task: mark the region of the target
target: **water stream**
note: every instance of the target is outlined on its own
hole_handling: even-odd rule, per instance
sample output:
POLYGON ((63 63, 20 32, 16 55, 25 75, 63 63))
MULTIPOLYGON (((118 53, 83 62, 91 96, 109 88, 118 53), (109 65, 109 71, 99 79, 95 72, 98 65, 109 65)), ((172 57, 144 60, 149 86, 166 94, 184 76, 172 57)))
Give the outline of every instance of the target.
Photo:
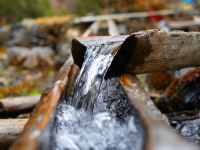
POLYGON ((51 143, 50 149, 63 150, 139 150, 143 149, 144 141, 144 135, 142 125, 137 116, 130 107, 125 94, 119 82, 120 78, 116 77, 104 79, 106 73, 116 53, 119 48, 120 42, 112 43, 114 42, 100 43, 98 47, 91 45, 87 45, 87 51, 85 55, 85 59, 80 72, 77 78, 70 97, 66 97, 58 106, 55 118, 51 132, 51 143))

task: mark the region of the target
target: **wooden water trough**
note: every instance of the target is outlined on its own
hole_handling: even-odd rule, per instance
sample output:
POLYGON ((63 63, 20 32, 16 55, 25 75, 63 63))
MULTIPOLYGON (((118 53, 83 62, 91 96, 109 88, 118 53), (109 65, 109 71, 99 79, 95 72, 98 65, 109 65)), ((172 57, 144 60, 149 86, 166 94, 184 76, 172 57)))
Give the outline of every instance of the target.
POLYGON ((77 38, 73 40, 72 51, 73 58, 71 57, 68 59, 61 69, 51 87, 45 91, 41 97, 40 102, 34 110, 21 135, 10 148, 12 150, 34 150, 39 149, 42 143, 48 136, 44 133, 51 125, 55 110, 63 94, 69 96, 72 87, 82 65, 84 58, 84 54, 86 50, 86 46, 88 42, 93 45, 97 45, 100 43, 115 42, 119 42, 119 53, 116 55, 106 76, 108 77, 115 76, 121 76, 121 80, 120 82, 126 93, 129 102, 136 112, 137 112, 140 119, 144 124, 145 138, 144 150, 173 150, 177 149, 186 150, 197 150, 200 148, 193 143, 187 141, 180 136, 171 128, 165 115, 164 115, 156 108, 146 92, 144 90, 140 83, 135 75, 136 74, 151 72, 160 70, 179 69, 185 67, 200 65, 200 33, 194 32, 184 33, 186 32, 163 32, 155 30, 136 32, 131 35, 111 37, 99 37, 77 38))

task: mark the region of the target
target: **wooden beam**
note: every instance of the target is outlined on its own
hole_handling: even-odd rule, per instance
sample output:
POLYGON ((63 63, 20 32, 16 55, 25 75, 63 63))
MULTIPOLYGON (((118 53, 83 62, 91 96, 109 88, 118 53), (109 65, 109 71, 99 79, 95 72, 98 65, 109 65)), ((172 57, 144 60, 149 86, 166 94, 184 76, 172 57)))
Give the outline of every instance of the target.
POLYGON ((92 22, 96 21, 111 20, 109 19, 114 20, 119 20, 133 18, 143 18, 147 17, 151 15, 159 16, 172 15, 178 13, 174 10, 159 10, 161 11, 146 12, 142 12, 126 13, 116 14, 106 15, 92 16, 88 16, 79 18, 75 18, 73 21, 73 23, 77 24, 80 23, 92 22))

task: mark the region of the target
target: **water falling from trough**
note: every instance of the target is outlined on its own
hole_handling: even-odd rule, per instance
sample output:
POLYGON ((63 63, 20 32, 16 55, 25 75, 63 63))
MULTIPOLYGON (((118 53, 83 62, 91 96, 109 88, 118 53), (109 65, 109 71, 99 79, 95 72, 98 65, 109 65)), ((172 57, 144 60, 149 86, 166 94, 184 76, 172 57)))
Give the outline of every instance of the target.
POLYGON ((97 46, 87 44, 87 50, 85 54, 85 60, 82 66, 82 68, 76 80, 70 97, 63 97, 63 101, 58 106, 54 123, 52 130, 51 142, 52 144, 50 149, 65 149, 80 150, 78 149, 87 150, 92 149, 96 150, 107 149, 116 149, 123 150, 128 149, 139 150, 143 149, 144 143, 144 133, 142 124, 137 116, 133 111, 127 101, 127 98, 120 84, 120 77, 108 77, 105 79, 106 74, 110 66, 122 43, 120 40, 115 42, 111 42, 101 43, 97 46))

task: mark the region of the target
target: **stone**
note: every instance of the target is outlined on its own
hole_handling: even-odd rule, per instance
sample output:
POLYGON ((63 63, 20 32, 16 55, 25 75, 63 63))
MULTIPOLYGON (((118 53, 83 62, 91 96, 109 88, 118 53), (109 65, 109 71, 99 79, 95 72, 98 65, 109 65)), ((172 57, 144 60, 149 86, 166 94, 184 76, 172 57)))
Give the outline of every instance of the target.
POLYGON ((41 66, 41 63, 43 67, 45 65, 48 66, 52 66, 54 63, 52 59, 53 54, 53 50, 49 47, 34 47, 31 49, 24 47, 13 47, 9 50, 6 62, 7 64, 16 65, 21 65, 22 63, 22 66, 29 69, 33 69, 33 68, 41 66))
POLYGON ((53 50, 51 48, 47 47, 35 47, 31 49, 28 56, 26 58, 23 64, 23 67, 30 69, 40 66, 52 66, 53 64, 53 60, 51 58, 53 54, 53 50))
POLYGON ((25 47, 11 47, 8 52, 7 58, 6 61, 7 64, 16 65, 20 64, 28 55, 29 51, 29 49, 25 47))

